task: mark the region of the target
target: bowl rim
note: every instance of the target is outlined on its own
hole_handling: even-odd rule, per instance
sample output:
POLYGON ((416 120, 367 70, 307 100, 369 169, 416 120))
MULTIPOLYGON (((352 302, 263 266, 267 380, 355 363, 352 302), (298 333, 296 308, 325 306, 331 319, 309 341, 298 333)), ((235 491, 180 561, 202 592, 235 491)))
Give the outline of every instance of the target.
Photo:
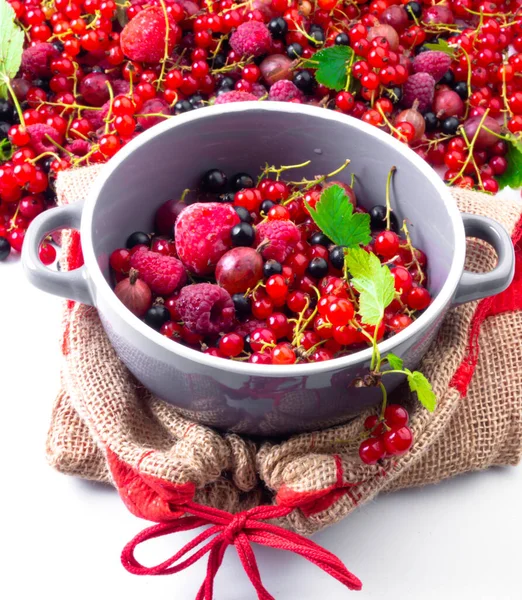
POLYGON ((313 375, 342 369, 370 361, 372 353, 371 347, 346 356, 320 362, 285 365, 260 365, 215 357, 169 340, 140 320, 120 302, 103 275, 94 251, 92 235, 92 224, 96 202, 108 178, 136 149, 169 130, 194 121, 224 114, 255 112, 274 112, 292 114, 303 114, 360 130, 376 140, 405 155, 409 162, 418 168, 439 193, 449 215, 455 242, 453 259, 445 282, 437 296, 423 314, 403 331, 378 344, 379 352, 384 355, 428 327, 451 301, 464 269, 465 255, 465 234, 462 219, 456 203, 447 187, 436 172, 411 149, 388 134, 355 118, 319 107, 283 102, 257 102, 252 101, 226 104, 203 108, 179 115, 172 119, 167 119, 142 133, 126 145, 103 166, 94 183, 85 202, 82 214, 80 230, 84 260, 90 278, 96 289, 95 299, 102 294, 104 302, 130 327, 161 348, 206 367, 249 376, 268 377, 292 377, 313 375))

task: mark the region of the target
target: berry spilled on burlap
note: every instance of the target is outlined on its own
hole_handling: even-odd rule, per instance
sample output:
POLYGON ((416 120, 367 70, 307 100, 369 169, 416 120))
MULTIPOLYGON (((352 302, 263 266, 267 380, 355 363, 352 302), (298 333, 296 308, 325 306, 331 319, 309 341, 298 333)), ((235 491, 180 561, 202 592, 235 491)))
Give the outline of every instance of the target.
MULTIPOLYGON (((434 413, 429 413, 417 403, 411 403, 411 426, 415 441, 411 450, 401 458, 385 459, 381 465, 363 465, 356 453, 367 412, 349 423, 277 442, 270 439, 271 430, 282 421, 300 424, 299 404, 290 392, 264 422, 265 440, 251 441, 232 432, 248 415, 230 407, 210 405, 203 389, 194 389, 191 410, 181 411, 150 394, 137 383, 117 357, 104 332, 95 309, 67 301, 64 310, 62 386, 54 406, 47 444, 48 462, 61 472, 114 484, 128 509, 139 516, 159 524, 136 537, 126 548, 122 559, 127 570, 139 574, 162 574, 164 569, 139 565, 132 554, 136 545, 156 535, 164 535, 188 528, 187 523, 214 523, 218 531, 212 551, 220 555, 228 543, 247 553, 248 540, 280 547, 286 543, 271 522, 306 536, 335 523, 380 492, 438 482, 452 476, 493 466, 517 464, 522 454, 522 206, 466 191, 453 191, 460 210, 496 218, 511 234, 517 250, 517 268, 514 283, 499 296, 453 308, 447 315, 436 340, 428 350, 420 367, 431 381, 439 402, 434 413), (210 428, 215 424, 227 424, 230 433, 220 433, 210 428)), ((99 167, 61 173, 56 186, 60 203, 84 199, 99 167)), ((356 590, 360 584, 329 554, 296 535, 293 548, 307 558, 322 551, 317 563, 344 584, 356 590)), ((468 240, 467 268, 477 272, 492 269, 496 259, 492 250, 483 242, 468 240)), ((63 268, 76 267, 81 259, 77 233, 64 234, 63 268)), ((260 598, 264 598, 258 572, 248 572, 260 598)), ((410 403, 404 387, 393 394, 393 402, 410 403)), ((208 576, 212 580, 220 563, 213 565, 208 576)))

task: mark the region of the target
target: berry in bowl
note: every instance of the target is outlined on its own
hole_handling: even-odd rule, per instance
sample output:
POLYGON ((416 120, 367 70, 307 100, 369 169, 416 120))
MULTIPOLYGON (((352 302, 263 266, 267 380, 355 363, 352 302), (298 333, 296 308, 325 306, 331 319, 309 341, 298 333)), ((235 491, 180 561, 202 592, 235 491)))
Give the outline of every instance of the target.
MULTIPOLYGON (((44 212, 30 227, 22 258, 30 281, 49 292, 96 306, 105 330, 119 357, 142 385, 201 423, 242 433, 274 436, 341 423, 382 399, 382 389, 368 380, 369 373, 391 356, 400 357, 401 370, 416 368, 451 306, 505 290, 513 275, 513 248, 508 235, 495 221, 459 213, 451 194, 434 171, 415 154, 389 136, 351 118, 317 108, 281 103, 241 103, 204 109, 161 123, 133 140, 104 167, 84 205, 76 204, 44 212), (39 263, 37 245, 50 231, 62 227, 80 228, 85 265, 69 273, 51 271, 39 263), (475 274, 464 271, 466 234, 489 241, 498 253, 498 265, 491 273, 475 274)), ((405 378, 402 373, 393 373, 381 381, 388 393, 405 378)))
POLYGON ((167 338, 215 357, 258 364, 285 365, 326 361, 356 352, 402 331, 432 302, 427 286, 426 255, 412 245, 406 221, 400 226, 391 206, 390 189, 395 167, 391 168, 386 184, 386 205, 375 205, 368 211, 358 205, 353 187, 334 178, 351 163, 346 159, 339 168, 307 180, 290 181, 284 178, 313 162, 279 167, 267 165, 254 175, 240 172, 229 176, 216 167, 203 174, 196 190, 186 190, 180 199, 164 203, 156 211, 153 226, 165 236, 136 231, 128 236, 125 247, 114 249, 109 260, 114 276, 116 295, 130 311, 167 338))

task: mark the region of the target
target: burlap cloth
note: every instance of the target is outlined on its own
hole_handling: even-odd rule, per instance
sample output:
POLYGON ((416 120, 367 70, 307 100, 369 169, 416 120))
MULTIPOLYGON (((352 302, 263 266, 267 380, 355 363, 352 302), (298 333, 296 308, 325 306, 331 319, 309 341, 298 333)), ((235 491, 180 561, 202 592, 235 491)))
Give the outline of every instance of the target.
MULTIPOLYGON (((356 454, 365 414, 342 426, 296 436, 278 443, 269 440, 256 443, 233 434, 223 434, 197 424, 170 405, 154 397, 136 383, 116 355, 101 326, 96 310, 69 301, 65 307, 61 389, 54 405, 46 450, 50 464, 61 472, 115 485, 128 508, 136 515, 158 522, 173 519, 173 501, 179 506, 190 500, 234 513, 261 504, 296 508, 278 520, 285 527, 307 536, 345 517, 357 506, 373 498, 378 492, 435 483, 463 472, 484 469, 493 465, 513 465, 519 462, 522 452, 522 296, 521 251, 518 247, 516 280, 509 290, 499 296, 452 309, 420 368, 431 381, 439 401, 435 413, 428 413, 401 388, 393 399, 411 404, 414 447, 405 456, 373 466, 363 465, 356 454)), ((493 217, 505 226, 517 244, 521 236, 521 205, 458 189, 453 193, 461 211, 493 217)), ((57 192, 60 204, 84 199, 99 167, 92 167, 59 174, 57 192)), ((467 269, 484 272, 496 264, 492 248, 478 241, 468 241, 467 269)), ((76 267, 80 260, 77 233, 64 234, 62 267, 76 267)))

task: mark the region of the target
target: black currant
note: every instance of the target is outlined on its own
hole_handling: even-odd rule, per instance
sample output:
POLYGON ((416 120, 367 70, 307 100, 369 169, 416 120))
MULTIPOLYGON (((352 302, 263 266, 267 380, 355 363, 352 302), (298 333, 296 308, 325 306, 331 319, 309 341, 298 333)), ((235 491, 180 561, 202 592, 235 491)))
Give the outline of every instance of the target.
POLYGON ((155 330, 159 331, 164 323, 170 320, 171 316, 169 310, 163 305, 159 304, 151 307, 146 313, 144 317, 144 322, 155 330))
POLYGON ((444 134, 449 135, 456 135, 457 131, 460 124, 459 119, 455 117, 447 117, 441 124, 441 130, 444 134))
POLYGON ((344 32, 340 32, 335 38, 335 42, 334 40, 335 45, 348 45, 350 44, 350 40, 348 34, 344 32))
POLYGON ((230 189, 234 191, 238 191, 244 189, 252 188, 255 187, 255 183, 253 177, 246 173, 237 173, 231 178, 230 183, 230 189))
POLYGON ((263 273, 264 277, 268 279, 271 275, 282 274, 283 270, 282 265, 277 261, 273 259, 270 259, 264 263, 263 269, 263 273))
POLYGON ((47 79, 39 78, 38 79, 34 79, 32 82, 32 86, 40 88, 46 92, 50 92, 49 82, 47 79))
POLYGON ((331 241, 324 233, 320 232, 315 232, 309 239, 309 244, 312 245, 319 245, 327 247, 328 246, 332 243, 331 241))
POLYGON ((269 31, 271 35, 274 39, 283 39, 286 34, 287 34, 288 30, 288 25, 284 18, 280 17, 277 17, 270 20, 267 26, 269 31))
POLYGON ((62 53, 64 50, 64 44, 58 40, 56 40, 52 42, 52 44, 56 50, 60 53, 62 53))
POLYGON ((229 203, 233 203, 235 194, 232 192, 227 192, 222 194, 218 197, 218 202, 229 203))
POLYGON ((344 268, 345 246, 335 246, 330 250, 329 257, 331 263, 333 267, 340 270, 344 268))
POLYGON ((453 71, 450 69, 443 75, 439 82, 441 84, 452 86, 455 80, 454 77, 453 71))
POLYGON ((244 339, 244 351, 247 352, 252 352, 252 349, 250 343, 251 338, 250 334, 247 334, 244 339))
POLYGON ((8 122, 0 121, 0 140, 2 140, 8 137, 8 133, 11 126, 8 122))
POLYGON ((317 31, 317 30, 310 33, 310 38, 309 42, 311 46, 316 48, 323 45, 325 41, 325 35, 323 31, 317 31), (312 39, 314 40, 316 41, 312 41, 312 39))
POLYGON ((410 20, 420 19, 422 15, 422 7, 420 3, 414 1, 406 4, 405 7, 407 13, 410 20))
POLYGON ((10 253, 11 247, 8 240, 4 237, 0 237, 0 261, 2 261, 6 260, 10 253))
POLYGON ((0 121, 11 122, 14 115, 14 107, 6 100, 0 100, 0 121))
POLYGON ((249 297, 246 297, 242 294, 236 294, 232 295, 232 301, 233 301, 236 313, 239 316, 245 316, 251 313, 251 302, 249 297))
POLYGON ((45 173, 49 173, 51 166, 52 162, 55 160, 54 157, 50 156, 43 159, 41 163, 40 163, 45 173))
POLYGON ((324 258, 314 257, 307 266, 307 270, 310 276, 315 278, 320 279, 324 277, 328 274, 328 262, 324 258))
POLYGON ((201 179, 200 186, 202 190, 208 192, 217 194, 222 193, 226 191, 228 181, 227 177, 225 173, 219 169, 215 168, 207 171, 203 175, 201 179))
POLYGON ((203 97, 199 94, 194 94, 188 99, 193 108, 200 108, 204 106, 204 104, 203 97))
POLYGON ((226 65, 227 58, 225 54, 221 53, 219 53, 213 58, 213 62, 212 65, 214 69, 220 69, 226 65))
POLYGON ((252 246, 255 240, 255 231, 254 227, 250 224, 242 221, 238 224, 234 225, 231 230, 231 241, 234 246, 252 246))
POLYGON ((224 76, 220 81, 218 85, 219 88, 224 88, 222 87, 229 88, 233 88, 235 84, 235 80, 228 76, 224 76))
POLYGON ((429 50, 429 48, 425 45, 424 44, 417 46, 414 51, 416 56, 424 52, 430 51, 429 50))
POLYGON ((127 238, 126 243, 126 248, 131 249, 138 245, 143 245, 150 246, 150 238, 149 234, 139 231, 133 233, 127 238))
POLYGON ((430 112, 428 112, 424 114, 425 123, 426 127, 426 131, 431 132, 429 131, 434 131, 438 129, 440 125, 440 121, 439 120, 434 113, 430 112))
POLYGON ((190 102, 191 101, 185 100, 181 100, 176 103, 174 107, 174 112, 176 115, 184 113, 193 110, 194 108, 190 102))
POLYGON ((386 88, 383 94, 385 97, 391 100, 393 104, 395 104, 399 103, 402 99, 402 89, 399 87, 386 88))
MULTIPOLYGON (((382 205, 376 205, 369 211, 370 217, 370 224, 372 229, 377 230, 384 230, 386 227, 386 215, 387 211, 386 206, 382 205)), ((390 215, 390 227, 392 231, 398 232, 398 221, 396 216, 391 210, 390 215)))
POLYGON ((301 44, 300 44, 296 42, 289 45, 286 50, 287 56, 292 59, 295 59, 301 57, 303 52, 303 48, 301 44))
POLYGON ((265 200, 261 203, 260 208, 260 213, 265 216, 266 216, 268 212, 275 204, 273 201, 269 200, 265 200))
POLYGON ((225 87, 221 87, 217 90, 216 95, 216 96, 220 96, 226 93, 234 91, 233 88, 225 87))
POLYGON ((322 27, 319 25, 314 23, 310 25, 309 32, 311 34, 314 32, 319 32, 323 33, 324 32, 323 27, 322 27))
POLYGON ((306 70, 300 70, 295 73, 293 78, 293 82, 296 86, 300 90, 305 93, 309 93, 313 90, 315 83, 314 78, 310 72, 306 70))
POLYGON ((463 81, 459 82, 458 82, 453 86, 453 90, 459 95, 461 99, 466 100, 468 97, 468 90, 467 83, 463 81))
POLYGON ((241 220, 243 222, 247 223, 251 223, 252 221, 252 217, 250 213, 245 207, 239 206, 233 206, 234 209, 241 220))

